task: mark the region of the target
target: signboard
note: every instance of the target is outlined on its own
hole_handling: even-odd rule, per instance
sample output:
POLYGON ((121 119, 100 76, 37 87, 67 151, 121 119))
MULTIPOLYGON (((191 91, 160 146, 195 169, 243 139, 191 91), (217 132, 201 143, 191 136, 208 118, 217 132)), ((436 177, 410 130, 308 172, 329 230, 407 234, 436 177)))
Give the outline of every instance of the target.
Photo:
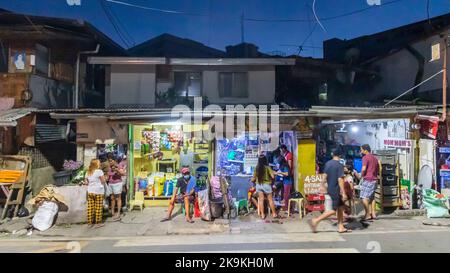
POLYGON ((435 61, 440 59, 440 44, 438 43, 431 46, 433 47, 431 47, 432 53, 432 57, 430 61, 430 62, 435 61))
POLYGON ((307 176, 303 179, 304 191, 305 195, 316 194, 320 194, 321 192, 321 187, 323 183, 326 183, 324 174, 320 174, 318 175, 313 175, 307 176))
POLYGON ((416 120, 416 122, 420 124, 420 133, 432 139, 436 139, 437 135, 438 128, 439 122, 439 117, 433 116, 418 116, 416 120))
POLYGON ((412 140, 402 139, 388 138, 390 139, 383 139, 385 140, 383 142, 384 146, 400 148, 411 148, 412 146, 412 140))

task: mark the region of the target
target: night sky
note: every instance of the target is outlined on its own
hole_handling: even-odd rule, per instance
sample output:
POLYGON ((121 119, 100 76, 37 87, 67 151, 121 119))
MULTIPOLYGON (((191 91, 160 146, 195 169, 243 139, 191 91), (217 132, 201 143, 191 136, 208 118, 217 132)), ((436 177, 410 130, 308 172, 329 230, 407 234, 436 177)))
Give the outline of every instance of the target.
MULTIPOLYGON (((301 55, 306 56, 322 57, 322 40, 336 38, 347 39, 378 32, 425 19, 427 18, 427 0, 398 0, 390 4, 347 16, 342 16, 332 20, 321 21, 325 31, 316 23, 312 10, 313 0, 167 0, 163 1, 153 0, 119 0, 128 3, 159 9, 180 11, 194 15, 166 13, 136 8, 109 2, 105 3, 117 17, 136 44, 163 33, 169 33, 185 38, 189 38, 219 49, 224 49, 227 45, 240 43, 241 39, 241 13, 245 18, 262 19, 299 19, 311 22, 265 22, 245 21, 244 27, 245 41, 257 44, 262 52, 280 51, 289 54, 297 53, 298 49, 293 46, 281 46, 283 45, 307 45, 301 55)), ((82 6, 69 6, 65 0, 0 0, 0 7, 13 11, 36 15, 84 19, 90 22, 126 48, 102 9, 99 0, 81 0, 82 6)), ((333 17, 370 7, 366 0, 316 0, 316 13, 319 18, 333 17)), ((450 0, 430 0, 429 12, 432 17, 450 12, 450 0)), ((382 5, 393 0, 381 0, 382 5)))

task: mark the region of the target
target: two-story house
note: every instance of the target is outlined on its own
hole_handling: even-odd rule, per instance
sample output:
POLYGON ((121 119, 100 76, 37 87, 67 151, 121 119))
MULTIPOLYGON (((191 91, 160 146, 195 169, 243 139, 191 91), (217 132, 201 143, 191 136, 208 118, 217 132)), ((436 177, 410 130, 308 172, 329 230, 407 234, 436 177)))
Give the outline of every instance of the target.
MULTIPOLYGON (((324 42, 324 59, 328 61, 343 64, 342 68, 336 70, 336 80, 329 83, 331 103, 335 105, 348 105, 352 104, 361 105, 368 103, 382 105, 413 88, 396 102, 407 103, 418 100, 427 103, 442 103, 442 87, 443 81, 442 74, 432 77, 443 69, 444 57, 444 48, 449 46, 443 42, 450 34, 450 13, 437 17, 377 33, 348 40, 343 40, 335 38, 324 42), (353 101, 347 100, 350 95, 353 101)), ((447 63, 450 59, 450 55, 447 53, 447 63)))
POLYGON ((86 61, 88 55, 121 56, 127 54, 120 46, 87 22, 78 20, 26 15, 2 10, 0 14, 0 122, 2 126, 0 130, 1 153, 30 155, 33 160, 33 169, 45 169, 44 173, 51 173, 62 168, 63 159, 76 159, 76 145, 69 141, 73 133, 67 120, 54 120, 49 117, 49 113, 55 109, 90 108, 104 108, 104 92, 105 78, 104 67, 88 65, 86 61))

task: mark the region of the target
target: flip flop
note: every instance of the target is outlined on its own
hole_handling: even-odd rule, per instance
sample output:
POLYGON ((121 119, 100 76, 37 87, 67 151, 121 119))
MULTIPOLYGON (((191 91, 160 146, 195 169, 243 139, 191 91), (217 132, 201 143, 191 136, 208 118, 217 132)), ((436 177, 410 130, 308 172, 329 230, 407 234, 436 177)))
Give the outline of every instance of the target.
POLYGON ((160 220, 160 222, 164 222, 172 220, 169 218, 162 218, 164 219, 160 220))
POLYGON ((338 231, 338 233, 350 233, 353 231, 349 229, 345 229, 344 231, 338 231))
POLYGON ((191 219, 187 220, 186 218, 186 222, 190 223, 194 223, 195 222, 191 219))
POLYGON ((311 230, 313 233, 317 233, 317 229, 316 231, 317 226, 314 226, 312 222, 312 219, 310 219, 307 221, 311 229, 311 230))

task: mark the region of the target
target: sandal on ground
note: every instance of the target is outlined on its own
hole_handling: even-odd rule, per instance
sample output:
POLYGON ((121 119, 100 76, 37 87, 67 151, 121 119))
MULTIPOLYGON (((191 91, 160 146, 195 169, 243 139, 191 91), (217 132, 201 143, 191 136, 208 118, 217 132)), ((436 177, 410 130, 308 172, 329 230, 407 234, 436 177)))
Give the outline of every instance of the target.
POLYGON ((105 225, 103 222, 102 224, 98 224, 93 227, 95 228, 100 228, 105 226, 105 225))
POLYGON ((186 222, 190 223, 194 223, 194 220, 190 219, 186 219, 186 222))
POLYGON ((94 227, 94 224, 88 224, 87 228, 88 227, 90 229, 94 227))
POLYGON ((170 221, 172 219, 169 217, 165 217, 167 218, 163 218, 163 219, 159 221, 162 222, 170 221))
POLYGON ((349 229, 346 229, 342 231, 338 231, 338 233, 350 233, 353 231, 349 229))

